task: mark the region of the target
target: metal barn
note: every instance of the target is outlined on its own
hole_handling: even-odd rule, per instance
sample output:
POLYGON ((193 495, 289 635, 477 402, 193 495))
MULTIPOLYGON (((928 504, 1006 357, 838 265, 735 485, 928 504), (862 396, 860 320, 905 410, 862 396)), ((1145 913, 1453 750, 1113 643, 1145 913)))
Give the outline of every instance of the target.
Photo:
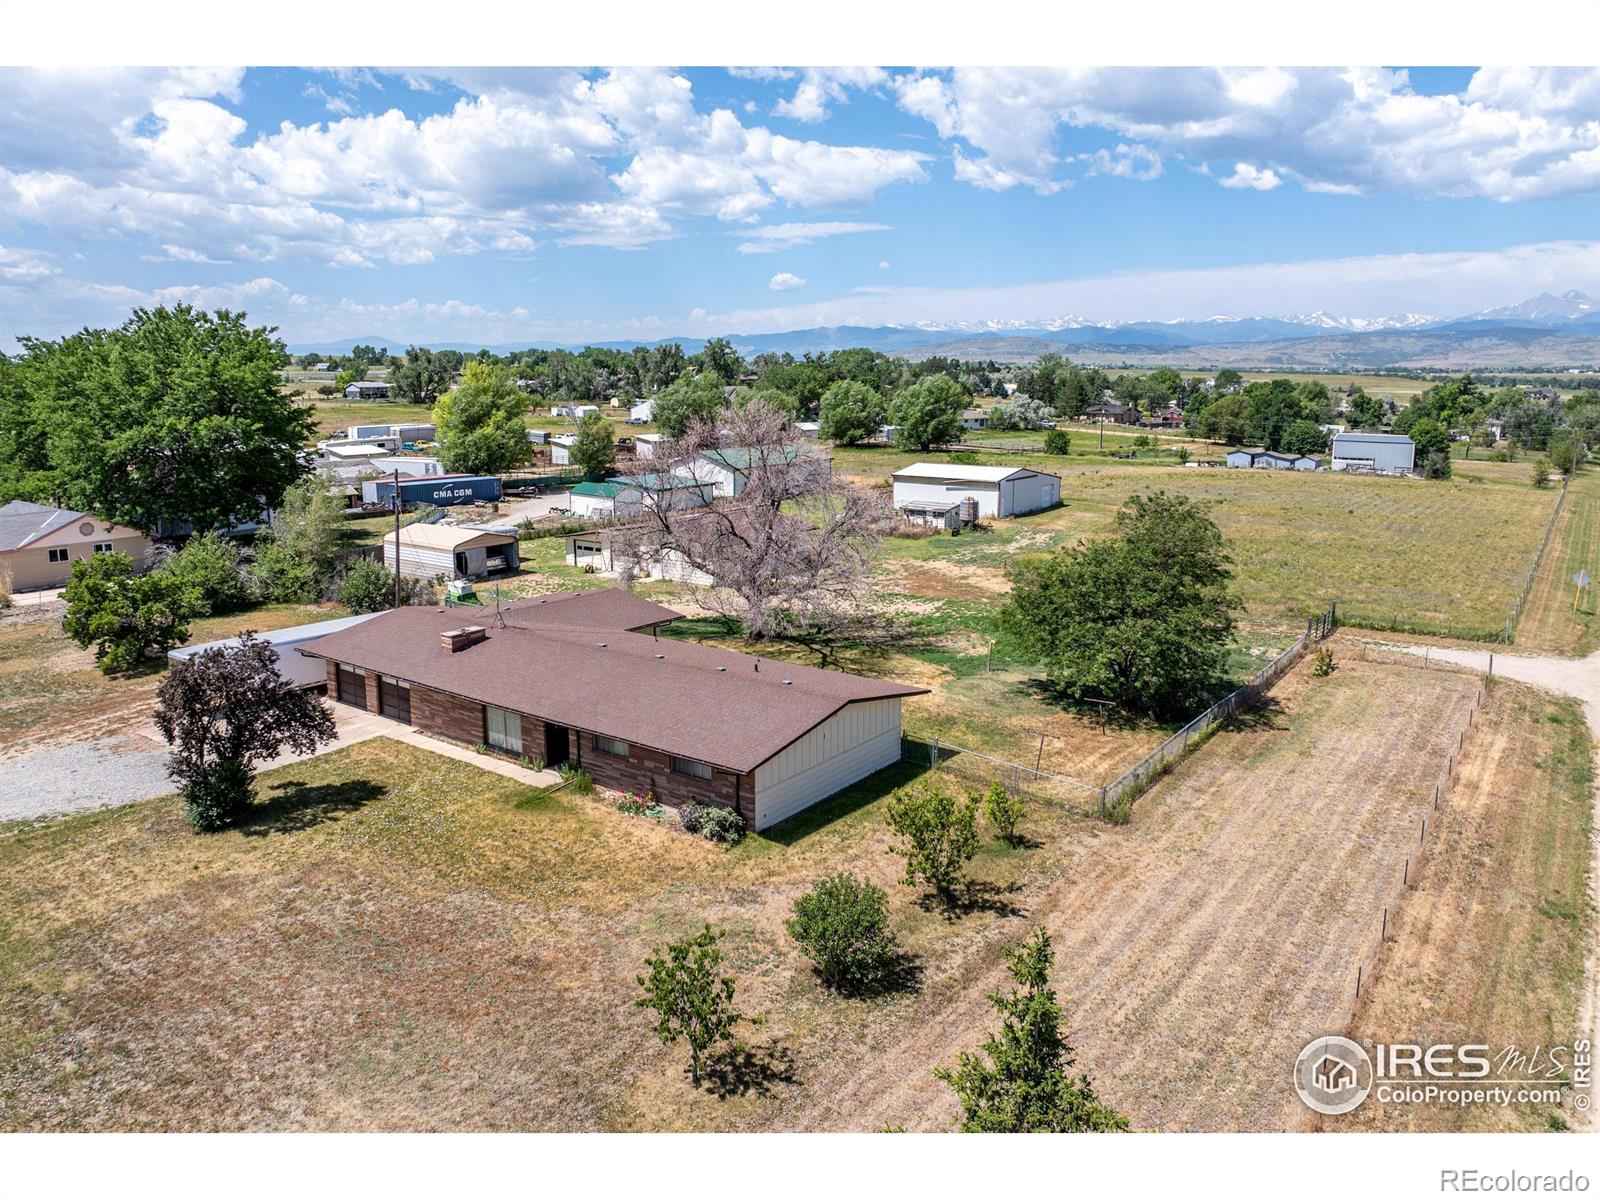
POLYGON ((1060 502, 1060 476, 1028 469, 924 462, 912 464, 893 473, 893 504, 898 510, 913 502, 958 502, 969 497, 975 499, 979 515, 995 517, 1015 516, 1053 507, 1060 502))

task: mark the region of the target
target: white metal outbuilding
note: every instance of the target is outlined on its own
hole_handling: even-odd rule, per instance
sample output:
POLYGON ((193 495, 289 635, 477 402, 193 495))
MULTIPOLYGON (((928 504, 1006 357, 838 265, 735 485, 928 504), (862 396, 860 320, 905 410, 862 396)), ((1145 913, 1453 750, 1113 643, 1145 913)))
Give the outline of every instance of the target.
POLYGON ((901 697, 851 703, 762 764, 755 771, 755 828, 762 831, 901 758, 901 697))
MULTIPOLYGON (((323 660, 300 655, 296 651, 298 647, 319 638, 359 624, 379 614, 370 613, 256 633, 257 638, 270 644, 278 653, 277 673, 294 687, 305 688, 318 686, 326 682, 326 668, 323 660)), ((238 644, 238 637, 205 643, 186 646, 169 651, 168 656, 170 663, 186 661, 212 648, 238 644)))
POLYGON ((1060 502, 1060 476, 1029 469, 922 462, 913 464, 893 472, 893 504, 897 509, 911 502, 959 501, 970 496, 977 501, 979 515, 1004 517, 1020 515, 1052 507, 1060 502))

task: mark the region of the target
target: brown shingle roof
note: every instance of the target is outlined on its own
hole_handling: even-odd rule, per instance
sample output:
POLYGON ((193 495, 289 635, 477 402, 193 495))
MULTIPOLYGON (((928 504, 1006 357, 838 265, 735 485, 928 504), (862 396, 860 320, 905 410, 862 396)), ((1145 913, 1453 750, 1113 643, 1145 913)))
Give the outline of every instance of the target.
POLYGON ((682 613, 642 599, 619 587, 566 592, 518 601, 502 607, 507 624, 532 629, 568 628, 624 631, 646 629, 680 618, 682 613))
POLYGON ((474 700, 742 773, 751 771, 850 702, 923 694, 926 689, 754 657, 693 643, 595 627, 556 627, 554 621, 598 620, 603 605, 631 620, 642 610, 628 611, 624 600, 664 613, 672 612, 613 589, 581 595, 593 598, 542 618, 549 623, 533 628, 524 624, 537 602, 506 609, 507 628, 489 627, 484 641, 453 654, 442 646, 439 633, 463 623, 459 609, 402 608, 308 644, 302 651, 474 700))

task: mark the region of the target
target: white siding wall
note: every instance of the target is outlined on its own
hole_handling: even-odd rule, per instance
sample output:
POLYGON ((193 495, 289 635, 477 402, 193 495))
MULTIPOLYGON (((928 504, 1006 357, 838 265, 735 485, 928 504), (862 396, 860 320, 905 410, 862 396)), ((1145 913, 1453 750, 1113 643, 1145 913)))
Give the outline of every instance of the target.
POLYGON ((766 829, 899 759, 901 751, 901 699, 894 698, 852 703, 761 766, 755 772, 755 829, 766 829))
MULTIPOLYGON (((441 575, 448 579, 456 577, 454 551, 402 544, 399 573, 408 577, 431 578, 441 575)), ((391 570, 395 570, 394 557, 394 545, 392 541, 384 544, 384 563, 391 570)))
POLYGON ((582 495, 574 493, 570 497, 571 511, 574 516, 597 517, 610 517, 618 514, 616 497, 582 495))
POLYGON ((998 516, 999 491, 994 483, 947 483, 936 480, 907 480, 895 479, 893 483, 893 504, 897 507, 911 501, 933 501, 943 503, 959 501, 968 496, 976 497, 980 515, 998 516))

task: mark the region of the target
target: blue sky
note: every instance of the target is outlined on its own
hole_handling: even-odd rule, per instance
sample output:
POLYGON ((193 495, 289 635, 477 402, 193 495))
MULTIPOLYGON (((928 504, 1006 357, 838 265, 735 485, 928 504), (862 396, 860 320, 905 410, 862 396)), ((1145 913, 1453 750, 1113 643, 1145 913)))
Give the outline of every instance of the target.
POLYGON ((375 334, 402 340, 513 342, 758 332, 815 325, 1170 319, 1327 311, 1339 316, 1455 315, 1549 290, 1600 290, 1600 71, 1572 69, 790 69, 462 69, 405 71, 262 69, 4 71, 0 85, 0 341, 120 321, 133 305, 180 300, 246 309, 297 343, 375 334))

